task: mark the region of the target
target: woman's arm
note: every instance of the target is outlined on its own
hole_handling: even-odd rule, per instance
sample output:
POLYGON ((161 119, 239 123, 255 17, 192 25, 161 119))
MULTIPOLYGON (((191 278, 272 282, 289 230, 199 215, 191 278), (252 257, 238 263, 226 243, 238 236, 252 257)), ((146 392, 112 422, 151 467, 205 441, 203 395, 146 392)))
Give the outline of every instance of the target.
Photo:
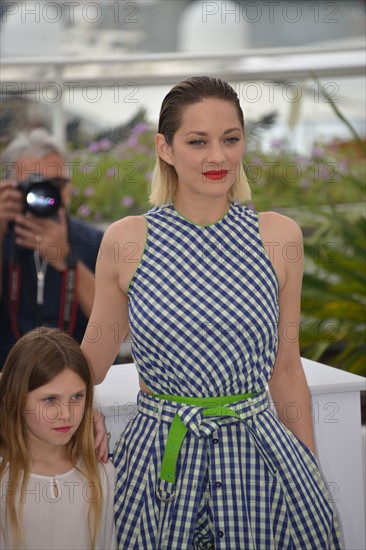
MULTIPOLYGON (((120 345, 129 332, 127 291, 129 283, 139 262, 143 252, 143 244, 146 238, 146 224, 143 217, 131 217, 112 224, 105 233, 102 241, 96 266, 95 289, 95 295, 93 308, 81 346, 92 370, 95 383, 99 384, 103 381, 119 350, 120 345), (135 254, 130 254, 132 249, 135 254)), ((95 443, 98 459, 107 463, 108 455, 108 439, 103 416, 100 412, 95 411, 94 423, 95 443)))
POLYGON ((89 317, 91 313, 94 299, 95 289, 95 279, 94 274, 90 270, 82 261, 78 261, 77 264, 78 273, 77 294, 77 298, 80 308, 86 317, 89 317))
POLYGON ((128 322, 127 311, 127 297, 119 287, 119 263, 115 261, 111 247, 115 232, 112 227, 106 231, 102 241, 98 260, 96 266, 94 303, 85 334, 82 342, 81 347, 88 360, 94 375, 95 384, 101 383, 105 377, 117 354, 120 345, 128 331, 127 326, 128 322))
POLYGON ((277 245, 272 248, 273 256, 272 260, 279 277, 280 288, 279 297, 279 345, 272 376, 269 382, 269 389, 280 421, 288 428, 313 452, 315 452, 312 419, 310 394, 301 361, 299 346, 300 316, 301 290, 304 261, 302 233, 298 225, 292 219, 273 213, 269 213, 265 231, 270 229, 271 241, 277 245))
POLYGON ((94 304, 81 347, 87 357, 93 372, 96 385, 101 383, 105 377, 117 354, 121 344, 129 332, 127 291, 129 282, 133 275, 142 254, 146 231, 145 220, 139 216, 124 219, 114 223, 106 231, 102 241, 99 256, 96 267, 94 304), (130 254, 133 249, 134 255, 130 254))

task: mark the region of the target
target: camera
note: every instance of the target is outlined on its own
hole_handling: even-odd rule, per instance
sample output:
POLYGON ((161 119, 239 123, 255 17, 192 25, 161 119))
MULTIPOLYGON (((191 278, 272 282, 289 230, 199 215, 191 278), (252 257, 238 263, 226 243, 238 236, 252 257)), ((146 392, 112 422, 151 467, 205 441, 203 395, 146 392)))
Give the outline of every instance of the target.
POLYGON ((57 213, 62 203, 60 192, 60 188, 68 181, 64 178, 56 178, 52 179, 46 178, 41 174, 35 173, 30 175, 27 180, 17 183, 17 187, 23 194, 24 213, 28 211, 38 217, 52 217, 57 213))

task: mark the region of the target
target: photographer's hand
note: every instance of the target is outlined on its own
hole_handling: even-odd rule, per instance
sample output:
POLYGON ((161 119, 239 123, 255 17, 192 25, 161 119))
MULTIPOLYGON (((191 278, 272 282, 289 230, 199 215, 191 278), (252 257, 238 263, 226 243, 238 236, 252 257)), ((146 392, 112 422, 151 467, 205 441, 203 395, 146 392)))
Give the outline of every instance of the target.
MULTIPOLYGON (((70 251, 70 245, 68 241, 68 229, 65 209, 61 208, 58 213, 58 220, 56 221, 50 218, 40 218, 29 214, 16 216, 14 229, 16 236, 16 243, 32 250, 37 250, 42 258, 43 258, 55 269, 61 272, 67 269, 66 258, 70 251)), ((77 299, 81 309, 87 317, 90 315, 94 298, 95 284, 94 275, 86 265, 81 261, 77 261, 78 272, 77 299)))
POLYGON ((65 259, 69 251, 68 234, 65 208, 60 208, 57 221, 51 218, 41 218, 28 213, 24 215, 17 215, 15 218, 15 225, 16 243, 21 246, 34 250, 38 250, 40 256, 44 259, 55 269, 63 272, 66 268, 65 259))
POLYGON ((13 222, 16 216, 22 212, 22 194, 16 187, 16 180, 4 180, 0 182, 0 240, 2 241, 3 238, 8 229, 9 223, 13 222))

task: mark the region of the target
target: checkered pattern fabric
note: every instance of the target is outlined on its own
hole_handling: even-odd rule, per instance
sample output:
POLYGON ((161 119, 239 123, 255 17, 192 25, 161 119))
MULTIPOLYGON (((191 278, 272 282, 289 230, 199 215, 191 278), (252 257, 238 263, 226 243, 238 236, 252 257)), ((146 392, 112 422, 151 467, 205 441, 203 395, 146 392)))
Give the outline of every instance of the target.
MULTIPOLYGON (((314 455, 283 426, 268 408, 265 394, 230 405, 241 417, 203 417, 200 407, 161 400, 140 392, 137 415, 128 425, 115 449, 115 462, 118 476, 115 507, 118 539, 120 549, 186 550, 191 549, 260 550, 341 549, 338 524, 331 501, 314 455), (176 412, 188 429, 178 457, 176 481, 174 485, 159 478, 168 432, 176 412)), ((225 217, 211 226, 197 226, 178 214, 171 205, 147 212, 148 235, 143 256, 129 286, 129 309, 134 359, 141 376, 154 392, 197 397, 241 394, 263 390, 271 374, 277 350, 278 286, 276 275, 263 247, 258 230, 258 215, 245 207, 234 203, 225 217)))

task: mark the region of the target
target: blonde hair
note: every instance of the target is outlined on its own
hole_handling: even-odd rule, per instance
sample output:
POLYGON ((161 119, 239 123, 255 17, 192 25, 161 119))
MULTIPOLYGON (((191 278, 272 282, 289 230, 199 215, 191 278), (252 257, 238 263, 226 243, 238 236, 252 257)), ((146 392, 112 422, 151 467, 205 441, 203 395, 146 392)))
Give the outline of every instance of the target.
POLYGON ((6 512, 9 516, 15 547, 24 542, 23 517, 23 504, 30 473, 30 458, 28 448, 28 438, 24 419, 26 402, 28 393, 48 383, 66 369, 72 370, 82 379, 86 386, 85 410, 81 423, 67 445, 68 457, 73 464, 79 463, 78 468, 90 485, 91 491, 90 506, 88 514, 88 525, 90 536, 90 547, 94 549, 99 529, 102 511, 102 489, 98 466, 95 454, 92 417, 93 413, 93 380, 86 359, 76 341, 69 335, 57 329, 40 327, 26 334, 14 345, 7 358, 0 381, 0 476, 0 480, 7 470, 11 487, 17 487, 22 477, 19 502, 16 502, 16 491, 9 491, 6 495, 6 512))
MULTIPOLYGON (((204 77, 193 77, 177 84, 172 89, 164 98, 160 111, 158 132, 163 135, 168 145, 172 145, 174 136, 181 124, 185 107, 203 101, 209 98, 213 98, 231 102, 236 109, 243 130, 244 132, 244 119, 238 96, 233 88, 227 83, 218 78, 204 77)), ((178 176, 174 167, 163 160, 156 151, 156 161, 150 185, 150 204, 158 206, 173 202, 178 182, 178 176)), ((238 178, 228 192, 228 197, 230 201, 244 202, 250 200, 251 196, 250 187, 244 171, 243 165, 240 166, 238 178)))

